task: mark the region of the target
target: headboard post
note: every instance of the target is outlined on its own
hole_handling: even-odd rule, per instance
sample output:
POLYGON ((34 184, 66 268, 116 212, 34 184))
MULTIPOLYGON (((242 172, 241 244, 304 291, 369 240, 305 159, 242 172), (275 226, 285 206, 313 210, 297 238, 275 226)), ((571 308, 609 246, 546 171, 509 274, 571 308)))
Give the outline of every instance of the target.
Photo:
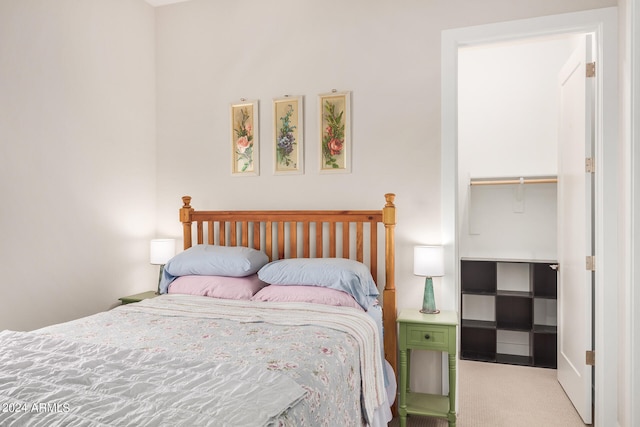
POLYGON ((397 374, 397 329, 396 320, 397 312, 395 282, 395 252, 394 254, 395 243, 396 209, 394 204, 395 194, 391 193, 385 194, 386 203, 383 209, 383 221, 385 228, 385 237, 386 241, 385 248, 385 288, 383 292, 383 316, 384 338, 385 357, 397 374))
POLYGON ((192 236, 191 232, 192 218, 192 214, 195 210, 190 206, 191 196, 182 196, 183 206, 180 210, 179 214, 180 220, 183 224, 184 249, 189 249, 192 245, 192 236))

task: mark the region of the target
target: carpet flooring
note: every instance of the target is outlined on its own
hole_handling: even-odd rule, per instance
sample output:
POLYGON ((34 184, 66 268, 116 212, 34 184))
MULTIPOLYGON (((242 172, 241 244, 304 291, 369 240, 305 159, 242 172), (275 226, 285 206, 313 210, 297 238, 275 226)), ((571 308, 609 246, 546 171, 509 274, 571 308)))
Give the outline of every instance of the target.
MULTIPOLYGON (((459 409, 456 427, 584 427, 584 424, 557 380, 557 370, 479 362, 460 360, 458 368, 459 389, 458 387, 459 409)), ((408 416, 407 427, 447 427, 448 423, 443 419, 415 416, 408 416)), ((399 427, 399 421, 396 416, 388 427, 399 427)))

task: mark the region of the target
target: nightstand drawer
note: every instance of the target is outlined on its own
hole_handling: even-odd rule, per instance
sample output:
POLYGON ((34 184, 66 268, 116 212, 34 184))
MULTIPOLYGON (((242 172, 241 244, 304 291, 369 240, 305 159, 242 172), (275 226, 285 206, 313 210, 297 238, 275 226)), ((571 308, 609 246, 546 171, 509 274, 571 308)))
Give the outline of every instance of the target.
POLYGON ((441 351, 448 351, 449 347, 449 334, 450 328, 446 327, 441 327, 430 325, 418 325, 406 324, 406 342, 408 347, 413 348, 441 351))

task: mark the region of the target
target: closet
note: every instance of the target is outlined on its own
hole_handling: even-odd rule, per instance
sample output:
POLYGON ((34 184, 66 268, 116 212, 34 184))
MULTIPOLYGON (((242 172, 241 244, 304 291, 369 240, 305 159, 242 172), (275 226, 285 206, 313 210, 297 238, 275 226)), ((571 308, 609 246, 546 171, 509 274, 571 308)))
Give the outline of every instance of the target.
POLYGON ((575 46, 570 36, 532 39, 459 48, 458 105, 458 147, 460 302, 460 357, 464 359, 552 368, 556 368, 557 338, 557 242, 558 72, 575 46))

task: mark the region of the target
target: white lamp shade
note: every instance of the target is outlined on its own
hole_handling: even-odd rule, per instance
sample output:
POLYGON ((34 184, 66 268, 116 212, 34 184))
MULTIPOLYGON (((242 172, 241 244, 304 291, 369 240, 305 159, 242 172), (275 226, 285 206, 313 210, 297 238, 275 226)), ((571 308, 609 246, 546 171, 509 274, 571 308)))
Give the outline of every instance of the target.
POLYGON ((175 239, 153 239, 150 243, 150 264, 159 265, 163 265, 167 263, 175 254, 175 239))
POLYGON ((419 276, 434 277, 439 277, 444 275, 444 251, 442 246, 416 246, 414 249, 414 274, 419 276))

